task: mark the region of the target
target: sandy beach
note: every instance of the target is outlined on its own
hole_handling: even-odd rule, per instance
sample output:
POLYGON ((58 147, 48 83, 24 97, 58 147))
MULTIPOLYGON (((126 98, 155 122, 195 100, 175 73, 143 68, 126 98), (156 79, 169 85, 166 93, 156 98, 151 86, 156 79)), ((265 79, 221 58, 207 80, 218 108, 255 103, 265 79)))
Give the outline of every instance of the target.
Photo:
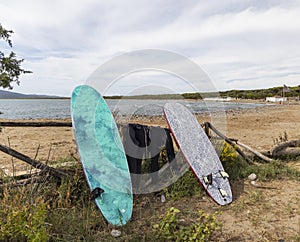
MULTIPOLYGON (((274 145, 274 141, 282 137, 286 134, 289 140, 300 138, 300 105, 276 105, 260 107, 249 109, 242 109, 229 111, 221 114, 199 114, 197 117, 200 123, 208 121, 214 125, 230 138, 238 139, 241 142, 262 152, 269 151, 274 145)), ((76 146, 74 141, 73 132, 71 127, 2 127, 2 131, 0 134, 0 144, 8 146, 32 158, 43 161, 49 161, 62 160, 70 157, 70 154, 76 154, 76 146)), ((164 117, 138 117, 124 118, 116 117, 117 122, 126 122, 139 123, 148 125, 168 127, 164 117)), ((0 166, 5 169, 11 167, 11 157, 3 153, 0 153, 0 166)), ((25 165, 20 163, 20 170, 25 165)), ((67 122, 71 120, 61 120, 67 122)), ((5 122, 10 120, 1 120, 5 122)), ((45 120, 36 120, 39 121, 47 121, 45 120)))
MULTIPOLYGON (((299 199, 300 189, 298 180, 283 180, 257 181, 262 185, 273 189, 258 189, 249 185, 248 181, 242 181, 243 190, 239 197, 227 208, 223 209, 211 202, 207 196, 197 201, 192 197, 190 202, 196 204, 197 208, 209 212, 222 211, 223 234, 219 241, 277 241, 282 238, 286 241, 299 241, 294 239, 299 237, 300 227, 300 214, 299 199)), ((237 139, 243 143, 261 152, 269 151, 274 146, 274 142, 281 137, 287 136, 288 140, 300 139, 300 105, 294 104, 292 105, 276 105, 230 111, 226 113, 223 126, 228 137, 237 139)), ((44 162, 48 161, 65 160, 72 154, 76 154, 76 147, 71 127, 3 127, 0 136, 0 143, 10 147, 31 157, 44 162)), ((16 166, 17 170, 23 170, 29 168, 23 162, 19 162, 4 153, 0 153, 0 166, 5 173, 12 169, 12 163, 16 166)), ((117 117, 117 121, 124 122, 132 122, 167 127, 164 117, 137 117, 122 120, 117 117)), ((199 122, 212 121, 217 114, 211 115, 197 115, 199 122)), ((299 161, 290 162, 295 169, 300 169, 299 161)), ((221 124, 212 123, 217 127, 221 124)))

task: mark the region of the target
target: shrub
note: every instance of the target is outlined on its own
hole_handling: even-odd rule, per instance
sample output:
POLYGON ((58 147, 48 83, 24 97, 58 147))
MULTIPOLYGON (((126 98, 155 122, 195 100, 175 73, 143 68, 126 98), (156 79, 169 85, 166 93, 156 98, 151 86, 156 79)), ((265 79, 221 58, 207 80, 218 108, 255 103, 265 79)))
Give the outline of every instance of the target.
POLYGON ((10 190, 4 189, 2 197, 0 201, 0 225, 1 227, 0 240, 5 241, 47 241, 48 239, 46 226, 45 221, 47 214, 46 205, 43 199, 39 198, 31 199, 29 200, 27 196, 29 195, 24 189, 10 190))
POLYGON ((238 156, 234 147, 233 147, 226 142, 224 142, 222 151, 220 156, 220 160, 223 162, 229 162, 234 161, 236 160, 238 156))
POLYGON ((189 170, 173 184, 167 188, 164 189, 165 195, 166 193, 167 198, 171 198, 173 200, 177 200, 183 197, 188 197, 192 196, 199 195, 204 191, 198 180, 195 176, 192 171, 189 170))
POLYGON ((180 224, 181 220, 177 217, 181 210, 171 207, 166 213, 164 217, 160 223, 153 225, 156 233, 156 238, 159 240, 164 239, 162 240, 179 241, 207 241, 212 238, 212 237, 217 231, 221 230, 221 223, 217 221, 216 217, 217 213, 211 214, 205 214, 201 209, 198 213, 198 216, 195 221, 189 225, 180 224))

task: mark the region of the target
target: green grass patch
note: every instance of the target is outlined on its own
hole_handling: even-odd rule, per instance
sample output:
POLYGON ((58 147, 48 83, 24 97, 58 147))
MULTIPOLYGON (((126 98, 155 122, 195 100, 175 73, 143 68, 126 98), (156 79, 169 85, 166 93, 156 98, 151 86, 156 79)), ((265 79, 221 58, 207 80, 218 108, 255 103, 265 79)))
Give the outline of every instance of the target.
POLYGON ((288 178, 300 180, 300 171, 299 171, 288 166, 286 160, 277 160, 273 162, 267 163, 256 163, 250 164, 241 157, 237 155, 234 148, 225 143, 220 158, 222 162, 225 169, 229 175, 231 180, 238 180, 247 178, 251 173, 255 173, 261 180, 288 178))
MULTIPOLYGON (((20 187, 11 186, 15 180, 2 180, 3 185, 0 189, 0 241, 131 241, 165 241, 169 239, 173 241, 201 241, 202 237, 208 240, 216 233, 219 227, 215 215, 196 211, 185 211, 184 206, 179 209, 168 210, 174 204, 180 205, 181 201, 185 202, 194 196, 201 196, 205 194, 204 190, 192 172, 188 171, 173 184, 164 190, 167 198, 167 203, 161 203, 154 194, 140 195, 134 199, 134 210, 132 219, 126 226, 115 228, 122 231, 121 237, 113 238, 110 233, 114 226, 108 224, 95 204, 90 198, 90 191, 83 173, 81 167, 73 168, 74 176, 60 180, 45 176, 43 183, 33 183, 20 187), (165 210, 167 210, 166 214, 162 215, 165 210)), ((280 179, 285 178, 300 180, 300 172, 281 161, 277 161, 270 163, 259 163, 249 164, 241 158, 231 153, 236 152, 228 147, 221 158, 225 169, 230 174, 230 180, 236 180, 245 179, 250 173, 255 173, 260 180, 280 179)), ((249 199, 254 203, 263 199, 260 193, 251 194, 249 199)))
POLYGON ((251 173, 255 173, 259 178, 261 180, 279 179, 286 178, 300 180, 300 171, 288 166, 286 163, 280 161, 276 161, 268 163, 258 163, 250 164, 241 158, 236 158, 238 159, 223 162, 224 169, 229 173, 230 179, 235 180, 244 179, 248 177, 251 173))
POLYGON ((167 198, 174 200, 179 200, 179 199, 184 197, 199 196, 205 193, 199 181, 195 176, 191 170, 189 170, 181 177, 174 183, 167 188, 164 189, 167 198))

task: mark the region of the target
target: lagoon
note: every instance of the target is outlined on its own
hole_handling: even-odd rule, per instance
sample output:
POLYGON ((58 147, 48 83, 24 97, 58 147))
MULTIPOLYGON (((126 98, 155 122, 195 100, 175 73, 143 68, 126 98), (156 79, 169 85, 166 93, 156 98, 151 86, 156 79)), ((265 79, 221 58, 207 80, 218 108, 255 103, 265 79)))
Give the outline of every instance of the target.
MULTIPOLYGON (((163 114, 163 105, 167 102, 179 102, 190 108, 195 113, 200 113, 220 111, 224 110, 225 111, 235 109, 253 108, 267 105, 265 104, 229 102, 206 101, 180 100, 160 100, 148 99, 144 100, 136 99, 108 99, 107 102, 112 112, 116 113, 119 115, 147 115, 154 116, 163 114)), ((0 118, 3 119, 65 119, 71 117, 70 103, 70 99, 0 99, 0 118)))

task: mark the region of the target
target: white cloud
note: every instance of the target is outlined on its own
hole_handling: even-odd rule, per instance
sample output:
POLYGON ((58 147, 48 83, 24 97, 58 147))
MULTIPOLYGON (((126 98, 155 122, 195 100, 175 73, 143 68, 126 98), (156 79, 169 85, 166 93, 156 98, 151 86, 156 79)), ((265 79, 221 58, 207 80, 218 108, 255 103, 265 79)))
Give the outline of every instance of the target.
POLYGON ((300 6, 299 1, 255 1, 251 0, 241 1, 237 0, 223 1, 219 0, 203 1, 157 1, 132 0, 128 1, 114 1, 82 0, 78 1, 62 0, 48 1, 26 0, 22 1, 6 0, 0 3, 1 14, 0 22, 4 27, 14 30, 13 41, 15 49, 18 55, 25 59, 24 66, 34 72, 21 78, 21 86, 15 89, 27 93, 31 92, 69 95, 76 84, 83 83, 90 74, 100 65, 112 57, 124 52, 146 48, 162 48, 182 54, 192 59, 210 76, 219 90, 240 88, 238 89, 267 87, 284 84, 291 85, 299 85, 299 79, 298 71, 300 64, 300 6))

